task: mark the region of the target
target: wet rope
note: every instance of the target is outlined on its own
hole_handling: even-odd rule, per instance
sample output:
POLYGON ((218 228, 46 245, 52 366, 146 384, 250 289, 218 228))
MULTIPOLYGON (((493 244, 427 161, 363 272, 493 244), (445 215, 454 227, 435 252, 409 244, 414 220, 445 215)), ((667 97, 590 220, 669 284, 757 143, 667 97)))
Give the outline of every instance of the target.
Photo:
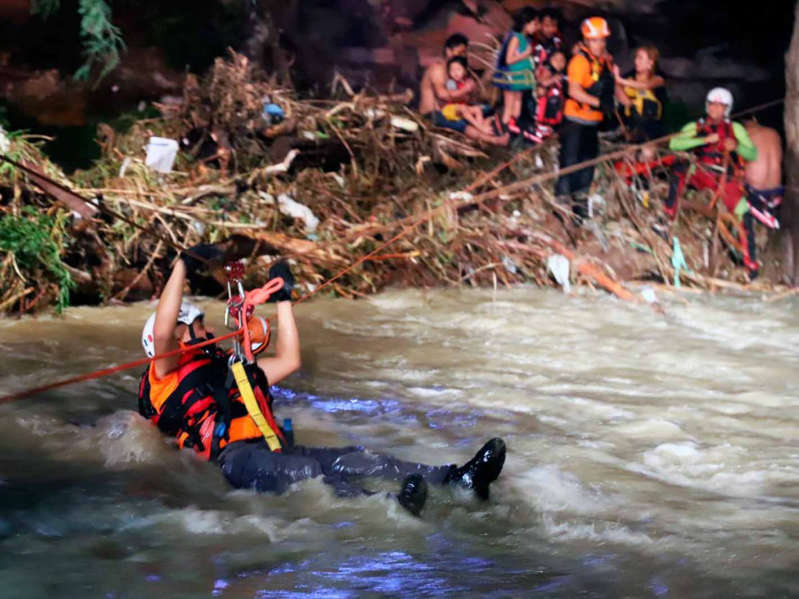
POLYGON ((233 332, 182 348, 154 356, 91 372, 8 395, 0 397, 0 403, 21 399, 36 394, 76 383, 99 378, 147 364, 156 360, 176 356, 188 351, 192 351, 243 334, 243 328, 233 332))

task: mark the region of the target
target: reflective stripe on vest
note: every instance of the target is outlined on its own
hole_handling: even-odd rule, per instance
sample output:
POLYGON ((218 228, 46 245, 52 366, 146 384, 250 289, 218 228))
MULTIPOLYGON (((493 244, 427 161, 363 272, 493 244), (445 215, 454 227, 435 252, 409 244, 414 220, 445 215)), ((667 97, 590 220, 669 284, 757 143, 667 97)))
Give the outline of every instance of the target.
POLYGON ((255 423, 272 451, 281 451, 281 443, 276 433, 277 428, 272 420, 272 427, 260 409, 248 377, 246 373, 242 362, 234 362, 231 367, 240 395, 250 417, 255 423))

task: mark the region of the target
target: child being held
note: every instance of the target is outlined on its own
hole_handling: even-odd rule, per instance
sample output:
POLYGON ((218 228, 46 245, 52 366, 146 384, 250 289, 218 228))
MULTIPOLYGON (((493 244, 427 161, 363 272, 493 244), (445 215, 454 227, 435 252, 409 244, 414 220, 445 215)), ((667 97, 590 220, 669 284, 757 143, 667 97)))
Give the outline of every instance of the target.
POLYGON ((567 61, 564 52, 556 49, 549 57, 547 61, 538 68, 536 75, 539 85, 536 90, 537 101, 535 130, 529 134, 525 134, 526 138, 538 143, 553 135, 555 127, 561 123, 563 115, 563 110, 567 88, 565 72, 567 61))
MULTIPOLYGON (((493 135, 494 133, 491 127, 490 121, 484 118, 481 106, 470 106, 462 102, 452 102, 443 106, 441 113, 447 120, 451 121, 464 120, 481 131, 488 134, 493 135)), ((468 66, 465 58, 457 56, 447 60, 447 71, 449 79, 446 86, 451 89, 459 89, 464 86, 468 77, 468 66)))

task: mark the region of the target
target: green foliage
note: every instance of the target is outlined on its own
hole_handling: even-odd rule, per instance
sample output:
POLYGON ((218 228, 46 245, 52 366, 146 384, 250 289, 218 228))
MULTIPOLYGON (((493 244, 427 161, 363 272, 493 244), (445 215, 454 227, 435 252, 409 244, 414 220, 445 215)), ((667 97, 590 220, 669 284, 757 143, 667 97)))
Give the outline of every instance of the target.
POLYGON ((83 40, 86 62, 78 70, 73 77, 77 80, 87 80, 91 72, 92 67, 96 64, 103 66, 97 79, 100 80, 119 64, 119 52, 125 48, 120 29, 110 22, 111 10, 105 0, 80 0, 78 11, 81 16, 81 35, 83 40))
POLYGON ((64 223, 66 217, 64 213, 54 217, 40 212, 29 206, 24 208, 22 217, 7 214, 0 218, 0 250, 12 253, 19 267, 29 272, 42 267, 51 274, 59 288, 59 294, 56 305, 57 313, 62 312, 69 304, 69 292, 75 285, 61 258, 60 240, 63 235, 64 223))
MULTIPOLYGON (((119 64, 120 52, 125 48, 120 29, 111 23, 111 9, 106 0, 79 0, 78 12, 81 17, 80 28, 80 33, 83 43, 84 64, 73 75, 73 79, 84 81, 88 80, 95 66, 101 67, 98 77, 98 82, 119 64)), ((32 5, 31 12, 46 18, 55 14, 61 7, 61 0, 35 0, 32 5)))
POLYGON ((31 7, 31 13, 40 15, 46 18, 56 13, 60 7, 60 0, 33 0, 31 7))

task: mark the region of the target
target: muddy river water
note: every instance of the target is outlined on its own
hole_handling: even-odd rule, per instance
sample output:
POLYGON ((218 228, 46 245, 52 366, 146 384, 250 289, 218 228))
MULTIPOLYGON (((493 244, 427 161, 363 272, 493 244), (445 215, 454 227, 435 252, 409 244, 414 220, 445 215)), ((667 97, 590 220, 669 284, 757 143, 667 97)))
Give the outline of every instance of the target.
MULTIPOLYGON (((139 370, 77 385, 0 406, 0 597, 326 597, 463 596, 522 597, 799 597, 799 301, 685 295, 665 301, 665 314, 596 294, 568 298, 557 291, 516 289, 501 291, 390 291, 365 301, 316 300, 297 307, 304 367, 275 390, 277 416, 292 417, 298 443, 310 445, 358 444, 427 463, 463 463, 488 437, 501 436, 509 446, 506 466, 487 503, 450 489, 433 489, 421 519, 408 515, 385 493, 354 499, 338 498, 318 480, 300 483, 278 498, 231 490, 217 468, 175 448, 135 412, 139 370)), ((153 304, 69 310, 65 317, 0 321, 0 388, 10 392, 141 357, 138 334, 153 304)), ((221 325, 223 304, 206 300, 207 322, 221 325)), ((391 484, 373 481, 374 488, 391 491, 391 484)))

